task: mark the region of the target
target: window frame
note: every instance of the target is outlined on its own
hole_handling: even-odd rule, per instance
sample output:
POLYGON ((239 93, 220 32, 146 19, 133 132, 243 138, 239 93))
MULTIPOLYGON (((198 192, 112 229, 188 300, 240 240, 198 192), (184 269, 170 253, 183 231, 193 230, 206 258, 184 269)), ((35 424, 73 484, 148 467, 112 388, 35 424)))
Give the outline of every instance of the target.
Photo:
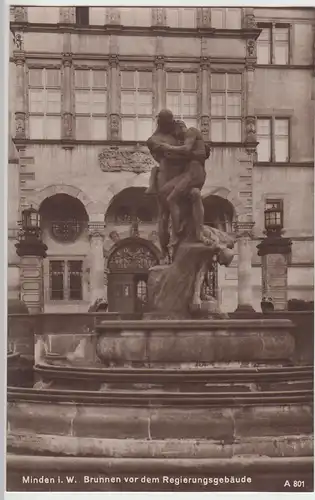
POLYGON ((198 127, 199 117, 199 96, 198 89, 199 85, 198 78, 198 72, 189 70, 172 70, 170 69, 165 72, 165 97, 166 107, 168 107, 167 100, 168 95, 179 95, 180 99, 180 106, 181 113, 177 114, 173 112, 175 119, 182 120, 186 122, 189 120, 195 120, 194 126, 187 123, 187 127, 193 126, 198 127), (183 113, 183 103, 185 95, 189 96, 194 95, 196 100, 196 109, 195 113, 191 114, 187 114, 183 113), (184 74, 195 75, 196 83, 195 90, 186 90, 184 83, 184 74), (168 86, 168 74, 180 74, 179 78, 180 84, 178 89, 173 89, 168 86))
MULTIPOLYGON (((276 205, 276 209, 280 212, 281 212, 280 219, 280 223, 284 228, 284 202, 283 198, 271 198, 267 197, 269 198, 265 198, 264 203, 264 213, 269 207, 267 206, 272 205, 272 206, 276 205)), ((265 225, 265 220, 264 223, 265 225)))
POLYGON ((78 133, 77 131, 78 123, 77 119, 84 118, 89 119, 89 123, 88 128, 90 132, 89 140, 93 141, 98 140, 107 140, 108 136, 108 104, 109 94, 108 69, 107 67, 93 68, 86 68, 74 67, 74 107, 75 129, 75 136, 78 141, 85 140, 82 138, 78 138, 78 133), (89 112, 77 112, 77 97, 80 92, 83 93, 89 94, 89 100, 90 108, 89 112), (92 135, 94 128, 94 123, 96 120, 93 121, 94 118, 99 118, 104 120, 105 124, 105 136, 100 139, 95 139, 92 135), (92 104, 93 100, 91 96, 101 94, 105 95, 105 112, 94 112, 92 109, 92 104), (78 85, 76 81, 76 72, 80 71, 85 71, 89 73, 89 85, 78 85), (102 71, 105 75, 105 85, 104 87, 93 85, 94 81, 94 73, 102 71))
POLYGON ((232 6, 228 7, 223 7, 217 6, 219 7, 211 7, 211 27, 214 29, 225 29, 223 30, 229 29, 227 30, 241 29, 242 27, 242 7, 237 7, 232 6), (233 11, 237 10, 239 14, 239 27, 237 28, 233 28, 227 27, 227 26, 228 17, 232 10, 233 11), (214 10, 223 12, 222 19, 222 26, 221 28, 217 28, 213 26, 212 21, 212 14, 214 10))
POLYGON ((217 142, 212 140, 212 126, 213 122, 220 121, 224 121, 224 140, 218 142, 227 144, 236 143, 241 143, 243 139, 243 97, 244 99, 243 92, 244 87, 243 82, 243 77, 242 73, 234 73, 226 71, 225 72, 217 71, 213 71, 210 76, 210 142, 217 142), (220 116, 212 114, 212 99, 214 95, 223 95, 224 94, 225 105, 224 103, 225 110, 224 114, 220 116), (232 94, 238 94, 240 98, 240 115, 228 115, 228 95, 232 94), (240 126, 240 141, 228 140, 227 135, 227 123, 234 121, 238 121, 240 126), (212 82, 211 80, 213 75, 225 75, 225 89, 216 89, 212 88, 212 82), (229 90, 228 81, 228 75, 239 75, 241 82, 239 90, 229 90))
MULTIPOLYGON (((265 163, 278 164, 285 164, 290 163, 291 159, 291 121, 290 117, 286 116, 264 116, 258 115, 256 118, 256 130, 258 129, 257 124, 258 120, 270 120, 270 157, 269 161, 263 160, 259 161, 258 156, 258 151, 257 154, 257 158, 256 163, 260 163, 265 164, 265 163), (283 120, 287 121, 288 125, 288 137, 287 135, 288 143, 288 157, 287 161, 276 161, 276 150, 275 146, 276 142, 275 128, 275 122, 278 120, 283 120)), ((257 139, 258 141, 258 134, 257 139)))
POLYGON ((266 23, 262 22, 257 24, 258 28, 263 29, 268 29, 270 34, 269 63, 260 63, 258 59, 258 54, 259 36, 257 42, 257 66, 279 66, 283 67, 287 66, 291 64, 292 44, 291 25, 287 23, 280 23, 276 22, 272 23, 266 23), (287 62, 283 63, 276 62, 275 48, 277 44, 275 38, 276 33, 275 32, 276 28, 281 29, 287 29, 287 33, 288 37, 286 45, 288 53, 287 62))
POLYGON ((72 304, 81 303, 85 301, 84 284, 84 275, 85 271, 84 266, 84 257, 70 256, 65 257, 61 255, 62 256, 52 256, 48 257, 47 262, 47 272, 48 276, 47 278, 48 286, 46 286, 46 292, 45 294, 46 298, 45 302, 49 303, 62 304, 72 304), (51 279, 52 281, 51 264, 53 262, 62 262, 63 268, 63 299, 52 298, 52 294, 51 279), (69 262, 81 262, 81 299, 76 298, 74 299, 70 298, 70 267, 69 262))
POLYGON ((56 67, 38 66, 30 66, 28 69, 27 96, 28 118, 28 135, 31 140, 61 140, 61 126, 62 104, 62 76, 61 67, 57 66, 56 67), (41 91, 43 96, 41 101, 43 109, 43 111, 31 111, 31 97, 32 91, 41 91), (59 119, 59 132, 57 137, 50 137, 47 133, 47 125, 49 117, 54 117, 59 119), (32 117, 37 117, 41 118, 42 124, 42 137, 31 137, 31 121, 32 117), (48 94, 49 92, 58 94, 59 98, 59 110, 54 112, 48 111, 48 101, 49 103, 48 94), (48 84, 48 80, 47 73, 49 71, 57 71, 59 76, 58 81, 58 85, 54 85, 48 84), (31 83, 31 71, 41 71, 41 84, 37 84, 31 83))
POLYGON ((90 25, 90 16, 89 7, 83 6, 76 6, 75 9, 75 24, 82 27, 85 27, 90 25), (82 23, 84 16, 88 16, 87 17, 82 23))

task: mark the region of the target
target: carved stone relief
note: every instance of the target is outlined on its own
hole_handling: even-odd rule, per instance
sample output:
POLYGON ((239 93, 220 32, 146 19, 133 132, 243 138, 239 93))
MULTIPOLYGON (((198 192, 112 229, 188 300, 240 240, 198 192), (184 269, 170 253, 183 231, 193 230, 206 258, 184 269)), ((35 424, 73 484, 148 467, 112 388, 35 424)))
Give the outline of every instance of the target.
POLYGON ((14 9, 14 18, 15 22, 27 22, 27 8, 22 6, 15 6, 14 9))
POLYGON ((120 123, 120 116, 117 114, 111 114, 110 117, 110 133, 111 139, 115 140, 119 139, 120 123))
POLYGON ((23 112, 16 112, 15 114, 16 134, 16 138, 25 138, 25 122, 26 114, 23 112))
POLYGON ((157 165, 149 153, 139 150, 134 150, 120 149, 117 147, 106 147, 98 156, 101 169, 105 172, 112 172, 129 171, 137 173, 149 172, 153 167, 157 165))

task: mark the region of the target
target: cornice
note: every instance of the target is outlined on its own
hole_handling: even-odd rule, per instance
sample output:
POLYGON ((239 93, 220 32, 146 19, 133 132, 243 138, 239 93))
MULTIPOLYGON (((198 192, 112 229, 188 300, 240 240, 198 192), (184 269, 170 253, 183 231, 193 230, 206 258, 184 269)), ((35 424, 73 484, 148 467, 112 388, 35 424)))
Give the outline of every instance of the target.
POLYGON ((256 63, 256 69, 263 69, 284 70, 313 70, 313 68, 314 68, 312 64, 307 65, 289 64, 285 65, 269 64, 260 64, 256 63))
POLYGON ((56 24, 30 23, 12 22, 9 27, 13 30, 22 30, 26 32, 61 33, 94 34, 116 35, 149 36, 184 37, 190 37, 194 38, 198 37, 207 38, 227 38, 257 39, 261 31, 257 28, 250 29, 246 28, 238 29, 225 29, 203 28, 199 27, 195 28, 176 28, 164 26, 136 27, 127 27, 119 25, 106 25, 102 26, 96 25, 82 26, 71 24, 60 23, 56 24))
POLYGON ((256 167, 272 168, 277 167, 303 167, 314 168, 314 162, 310 161, 305 162, 258 162, 254 162, 253 166, 256 167))

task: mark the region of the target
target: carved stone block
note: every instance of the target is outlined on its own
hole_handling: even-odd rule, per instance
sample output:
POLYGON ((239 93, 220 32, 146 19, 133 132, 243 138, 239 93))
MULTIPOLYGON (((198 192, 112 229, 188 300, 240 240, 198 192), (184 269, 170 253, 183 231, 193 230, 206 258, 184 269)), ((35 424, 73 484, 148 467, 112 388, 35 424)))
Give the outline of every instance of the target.
POLYGON ((157 163, 153 159, 149 153, 140 150, 120 149, 117 147, 105 147, 99 155, 99 161, 102 171, 107 172, 115 172, 126 171, 138 173, 149 172, 157 163))
POLYGON ((119 138, 120 132, 120 116, 117 114, 111 114, 110 117, 110 135, 111 139, 116 140, 120 139, 119 138))
POLYGON ((201 127, 200 129, 204 139, 207 140, 209 140, 209 135, 210 121, 209 116, 205 115, 201 117, 201 127))
POLYGON ((25 122, 26 114, 23 112, 16 112, 15 114, 16 134, 16 138, 25 138, 25 122))
POLYGON ((62 118, 62 137, 65 139, 72 139, 73 137, 73 116, 71 113, 65 112, 67 113, 63 113, 62 118))
POLYGON ((247 40, 247 57, 256 57, 256 41, 254 39, 251 39, 247 40))
POLYGON ((256 138, 256 120, 255 116, 247 116, 245 120, 246 126, 246 142, 249 142, 256 143, 257 139, 256 138))

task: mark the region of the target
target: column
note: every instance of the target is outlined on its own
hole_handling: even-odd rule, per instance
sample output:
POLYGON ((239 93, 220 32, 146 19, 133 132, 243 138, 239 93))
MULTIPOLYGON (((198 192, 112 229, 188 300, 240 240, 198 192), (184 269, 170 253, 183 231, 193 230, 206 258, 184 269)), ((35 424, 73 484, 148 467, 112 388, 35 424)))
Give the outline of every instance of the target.
POLYGON ((210 66, 208 57, 202 57, 201 60, 201 112, 200 114, 201 132, 205 141, 209 141, 209 126, 210 122, 209 115, 209 98, 210 94, 209 83, 209 72, 210 66))
POLYGON ((157 55, 155 59, 155 98, 156 96, 155 103, 155 115, 157 115, 160 111, 166 107, 165 83, 165 78, 164 67, 165 61, 163 55, 157 55))
POLYGON ((72 97, 73 93, 72 76, 72 53, 63 53, 63 75, 62 90, 63 94, 62 107, 62 140, 69 140, 73 139, 73 123, 74 123, 72 110, 73 108, 72 97))
POLYGON ((105 230, 104 223, 98 222, 90 222, 89 225, 90 247, 90 300, 91 306, 98 299, 106 297, 104 274, 105 265, 104 256, 104 236, 105 230))
POLYGON ((109 113, 109 139, 114 140, 120 140, 120 118, 119 95, 120 91, 119 76, 119 60, 117 55, 110 55, 109 60, 109 91, 110 95, 109 106, 110 106, 109 113))
POLYGON ((246 148, 249 153, 255 153, 257 145, 256 134, 256 121, 254 109, 254 97, 253 93, 254 77, 255 66, 257 61, 257 53, 256 40, 259 33, 256 22, 253 9, 249 8, 245 10, 244 25, 245 29, 249 31, 248 37, 246 40, 246 61, 245 66, 246 70, 245 75, 245 91, 246 93, 244 114, 245 118, 245 140, 246 148))
POLYGON ((26 135, 26 103, 25 94, 26 90, 25 85, 25 53, 22 51, 15 51, 14 55, 16 67, 16 81, 15 104, 15 138, 25 139, 26 135))
POLYGON ((249 222, 242 222, 238 221, 236 225, 236 229, 238 253, 238 305, 235 312, 253 312, 254 310, 251 304, 252 302, 252 229, 255 223, 249 222))

